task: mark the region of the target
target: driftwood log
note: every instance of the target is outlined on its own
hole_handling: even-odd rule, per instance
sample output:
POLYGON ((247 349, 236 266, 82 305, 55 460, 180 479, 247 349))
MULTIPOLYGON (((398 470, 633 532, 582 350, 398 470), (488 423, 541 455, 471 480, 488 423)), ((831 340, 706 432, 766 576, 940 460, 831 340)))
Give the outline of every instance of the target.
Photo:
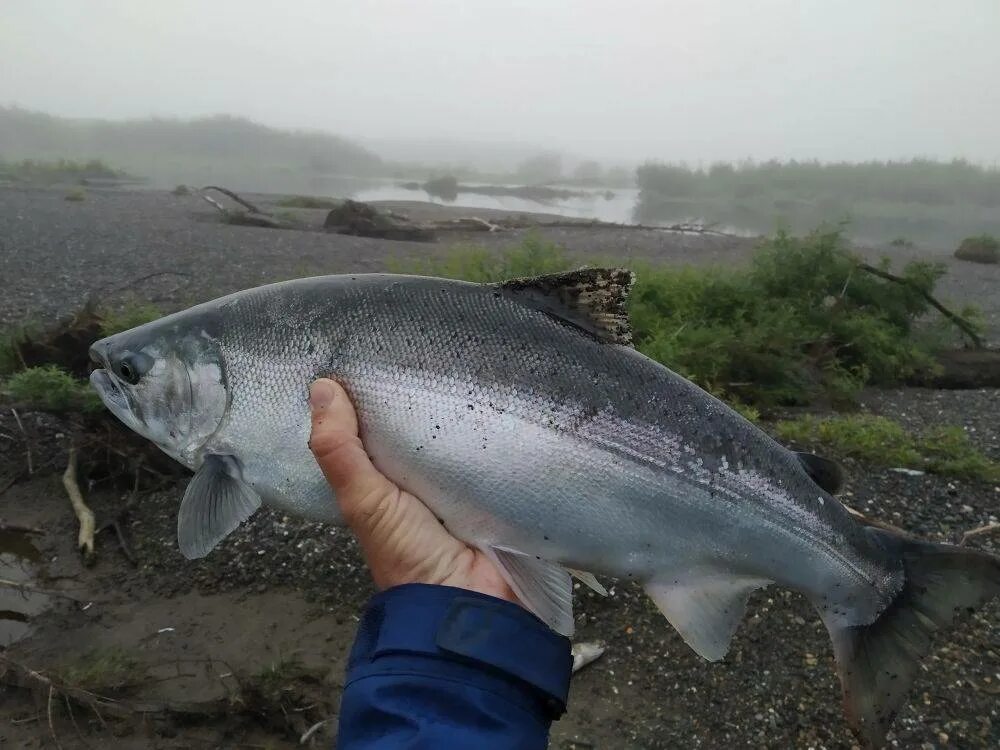
POLYGON ((432 242, 436 239, 434 231, 428 227, 411 222, 405 218, 390 212, 382 212, 368 204, 348 199, 341 205, 330 210, 324 222, 324 230, 339 234, 397 240, 432 242))
POLYGON ((221 212, 224 223, 237 225, 279 229, 296 229, 298 225, 267 213, 229 189, 218 186, 206 186, 199 191, 199 195, 207 202, 221 212), (210 190, 214 190, 225 195, 247 210, 237 210, 229 209, 213 197, 206 193, 210 190))
POLYGON ((1000 388, 1000 350, 992 349, 965 349, 941 352, 938 357, 939 372, 924 380, 913 384, 948 390, 961 390, 985 388, 1000 388))

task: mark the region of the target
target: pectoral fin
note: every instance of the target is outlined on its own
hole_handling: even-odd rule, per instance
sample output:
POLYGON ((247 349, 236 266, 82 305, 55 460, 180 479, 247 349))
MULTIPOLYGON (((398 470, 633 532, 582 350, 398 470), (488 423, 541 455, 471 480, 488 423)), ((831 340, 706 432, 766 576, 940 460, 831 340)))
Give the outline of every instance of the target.
POLYGON ((239 466, 232 456, 208 455, 195 474, 185 492, 178 516, 178 544, 183 555, 189 559, 203 558, 223 539, 256 511, 261 506, 261 501, 255 490, 243 481, 239 466))
POLYGON ((572 586, 570 574, 558 564, 513 550, 499 547, 487 547, 484 551, 497 565, 504 578, 525 606, 554 630, 568 637, 573 634, 574 626, 572 611, 572 586))
POLYGON ((752 591, 768 584, 767 580, 718 574, 686 578, 682 580, 666 582, 652 581, 645 586, 646 592, 688 645, 702 657, 710 661, 722 660, 728 650, 731 639, 745 611, 747 598, 752 591))

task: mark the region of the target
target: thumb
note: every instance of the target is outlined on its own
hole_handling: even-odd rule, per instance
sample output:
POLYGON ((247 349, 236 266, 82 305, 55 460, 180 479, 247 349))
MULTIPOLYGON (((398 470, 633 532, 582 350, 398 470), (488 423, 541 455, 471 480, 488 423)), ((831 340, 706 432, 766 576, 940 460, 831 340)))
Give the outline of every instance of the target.
POLYGON ((346 392, 338 383, 329 379, 320 379, 311 384, 309 400, 312 417, 312 431, 309 445, 317 462, 334 491, 344 516, 349 524, 371 514, 376 507, 398 492, 397 488, 377 470, 370 460, 358 435, 358 423, 356 413, 346 392))

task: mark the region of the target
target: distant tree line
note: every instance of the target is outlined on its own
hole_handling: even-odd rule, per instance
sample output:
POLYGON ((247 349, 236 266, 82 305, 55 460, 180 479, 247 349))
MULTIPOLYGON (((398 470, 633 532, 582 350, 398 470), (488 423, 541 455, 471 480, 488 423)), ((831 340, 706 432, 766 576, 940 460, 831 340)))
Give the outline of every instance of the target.
POLYGON ((800 200, 837 199, 942 205, 964 202, 992 208, 1000 207, 1000 170, 982 167, 961 159, 945 162, 922 159, 907 161, 873 161, 861 163, 822 163, 815 161, 717 163, 706 169, 694 169, 681 165, 647 163, 637 170, 637 185, 645 192, 671 198, 685 198, 725 196, 737 201, 762 194, 790 196, 800 200))
POLYGON ((223 115, 191 120, 157 118, 127 121, 63 118, 13 107, 0 107, 0 159, 11 161, 26 159, 100 159, 133 171, 154 168, 159 162, 191 162, 256 163, 319 174, 375 175, 381 171, 382 163, 378 156, 345 138, 325 133, 276 129, 241 118, 223 115))
POLYGON ((694 219, 767 234, 779 226, 802 232, 823 223, 849 222, 851 236, 867 241, 906 243, 912 241, 949 245, 970 234, 1000 232, 1000 170, 958 160, 947 162, 918 159, 907 161, 848 163, 823 163, 812 161, 721 163, 702 169, 675 164, 647 163, 637 169, 636 178, 640 193, 634 216, 639 222, 670 222, 694 219))

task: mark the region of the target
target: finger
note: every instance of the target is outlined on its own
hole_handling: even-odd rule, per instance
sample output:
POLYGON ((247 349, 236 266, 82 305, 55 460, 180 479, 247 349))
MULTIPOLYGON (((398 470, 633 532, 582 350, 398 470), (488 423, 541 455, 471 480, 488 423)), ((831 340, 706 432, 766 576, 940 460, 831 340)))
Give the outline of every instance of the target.
POLYGON ((310 447, 322 471, 333 489, 346 520, 353 525, 358 516, 370 515, 378 504, 397 493, 395 486, 377 470, 370 460, 358 435, 358 423, 356 413, 345 390, 333 380, 321 379, 311 384, 309 401, 312 414, 312 428, 310 447))

